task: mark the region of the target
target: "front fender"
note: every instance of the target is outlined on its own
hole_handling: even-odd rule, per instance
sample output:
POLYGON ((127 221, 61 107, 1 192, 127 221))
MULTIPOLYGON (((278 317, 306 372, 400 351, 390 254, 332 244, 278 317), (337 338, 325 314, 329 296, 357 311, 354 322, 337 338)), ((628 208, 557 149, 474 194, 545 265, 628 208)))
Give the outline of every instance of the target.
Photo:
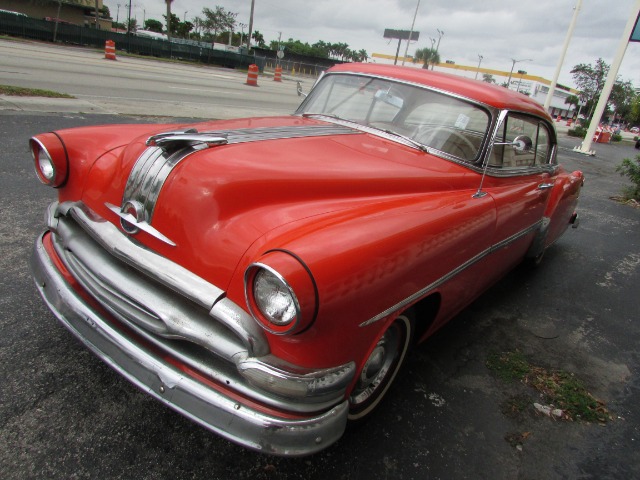
POLYGON ((398 197, 392 200, 372 202, 360 207, 301 220, 271 231, 252 246, 241 261, 228 289, 229 298, 240 303, 244 302, 243 274, 245 269, 265 252, 274 249, 283 249, 293 253, 307 265, 317 284, 319 302, 317 318, 311 327, 298 335, 268 337, 273 355, 310 367, 325 367, 354 360, 359 363, 384 326, 384 321, 361 325, 405 300, 439 279, 443 278, 489 247, 495 228, 495 210, 490 196, 480 199, 472 199, 473 191, 444 192, 398 197))

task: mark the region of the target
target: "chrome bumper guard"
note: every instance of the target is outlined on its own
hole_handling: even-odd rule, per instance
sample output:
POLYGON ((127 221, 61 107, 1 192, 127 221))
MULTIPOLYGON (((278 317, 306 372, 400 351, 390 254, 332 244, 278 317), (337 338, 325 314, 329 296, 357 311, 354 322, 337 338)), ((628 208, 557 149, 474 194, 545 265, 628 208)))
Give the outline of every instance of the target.
MULTIPOLYGON (((215 365, 200 371, 211 383, 224 386, 218 389, 188 373, 190 368, 181 369, 157 353, 158 347, 167 352, 180 364, 193 365, 195 348, 188 347, 181 351, 174 346, 171 339, 164 339, 129 321, 122 322, 134 333, 129 333, 111 319, 93 308, 67 282, 50 257, 39 237, 32 260, 32 269, 38 291, 56 317, 91 350, 113 368, 144 391, 196 422, 228 439, 253 449, 277 455, 298 456, 310 454, 327 447, 342 435, 347 421, 348 402, 343 400, 327 405, 328 396, 335 398, 336 388, 343 388, 352 376, 351 367, 314 371, 303 369, 292 371, 291 366, 267 354, 258 358, 252 356, 250 352, 263 351, 245 336, 235 347, 235 356, 229 349, 215 365), (251 388, 252 383, 262 386, 263 380, 276 377, 304 388, 289 392, 289 400, 272 397, 251 388), (266 400, 264 411, 250 406, 227 394, 225 386, 260 403, 266 400), (333 377, 332 395, 322 388, 322 379, 327 380, 333 377), (320 394, 315 400, 305 397, 310 388, 320 394), (299 413, 279 416, 279 410, 299 413), (239 373, 247 377, 249 384, 240 380, 239 373), (256 371, 261 371, 262 379, 256 377, 256 371)), ((59 226, 57 217, 66 213, 55 204, 49 209, 49 221, 53 231, 59 226)), ((196 366, 205 366, 207 354, 201 353, 196 366)), ((218 301, 235 312, 227 299, 218 301)), ((53 245, 58 253, 60 247, 54 240, 53 245)), ((100 221, 103 226, 112 225, 100 221)), ((124 320, 116 315, 117 321, 124 320)))

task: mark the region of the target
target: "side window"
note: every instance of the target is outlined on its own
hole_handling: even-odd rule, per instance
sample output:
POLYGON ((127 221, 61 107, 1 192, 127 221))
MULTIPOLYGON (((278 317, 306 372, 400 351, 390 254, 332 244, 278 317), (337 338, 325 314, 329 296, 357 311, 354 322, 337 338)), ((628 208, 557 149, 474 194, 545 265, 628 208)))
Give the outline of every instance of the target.
POLYGON ((525 153, 518 153, 510 145, 497 145, 493 147, 492 153, 490 161, 490 165, 507 169, 514 169, 545 165, 549 162, 550 143, 551 137, 548 129, 538 118, 515 114, 510 114, 505 120, 499 133, 496 138, 496 143, 504 143, 513 142, 515 138, 521 135, 525 135, 531 139, 533 144, 531 150, 525 153))

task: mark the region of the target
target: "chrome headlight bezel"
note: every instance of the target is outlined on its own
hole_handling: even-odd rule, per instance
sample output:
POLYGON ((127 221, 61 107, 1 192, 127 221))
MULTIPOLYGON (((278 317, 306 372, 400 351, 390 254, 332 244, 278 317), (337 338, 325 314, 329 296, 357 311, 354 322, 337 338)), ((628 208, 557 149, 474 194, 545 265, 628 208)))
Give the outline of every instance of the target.
MULTIPOLYGON (((256 307, 258 311, 270 324, 274 325, 274 329, 279 330, 282 328, 293 328, 300 316, 300 306, 294 291, 284 278, 275 269, 263 264, 257 263, 252 266, 255 270, 251 286, 252 290, 252 302, 249 303, 250 308, 256 307)), ((255 316, 257 312, 250 312, 255 316)))
POLYGON ((56 188, 62 185, 66 182, 68 174, 68 159, 66 150, 60 138, 56 134, 50 133, 33 137, 29 140, 29 144, 34 164, 35 171, 38 178, 43 184, 56 188))
POLYGON ((249 311, 256 321, 267 331, 277 335, 286 335, 298 333, 306 329, 314 321, 318 307, 318 295, 315 283, 308 268, 295 256, 283 251, 271 251, 264 255, 260 260, 249 265, 245 271, 245 297, 249 311))

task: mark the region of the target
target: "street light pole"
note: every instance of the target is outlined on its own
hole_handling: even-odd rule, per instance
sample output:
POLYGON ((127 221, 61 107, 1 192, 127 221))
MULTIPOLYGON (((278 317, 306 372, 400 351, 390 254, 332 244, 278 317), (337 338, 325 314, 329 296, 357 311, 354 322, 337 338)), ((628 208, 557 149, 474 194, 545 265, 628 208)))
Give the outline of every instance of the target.
POLYGON ((402 66, 404 66, 408 51, 409 46, 413 32, 414 26, 420 3, 420 0, 418 0, 414 14, 412 23, 409 35, 406 46, 404 55, 403 57, 402 66))
MULTIPOLYGON (((444 32, 438 29, 437 30, 439 37, 437 43, 436 50, 435 48, 435 53, 438 54, 440 42, 442 37, 444 34, 444 32)), ((432 64, 432 71, 434 68, 435 64, 436 63, 432 64)))
POLYGON ((243 23, 241 23, 237 24, 241 27, 241 36, 239 44, 240 48, 241 47, 243 43, 244 31, 244 27, 248 26, 247 25, 243 23))
POLYGON ((477 80, 480 69, 480 66, 483 59, 483 56, 479 54, 478 55, 479 61, 478 63, 477 70, 475 78, 477 80))
POLYGON ((522 60, 511 59, 513 63, 512 64, 511 70, 509 76, 507 84, 507 88, 509 88, 515 64, 520 62, 527 61, 534 61, 531 59, 520 59, 522 60))

